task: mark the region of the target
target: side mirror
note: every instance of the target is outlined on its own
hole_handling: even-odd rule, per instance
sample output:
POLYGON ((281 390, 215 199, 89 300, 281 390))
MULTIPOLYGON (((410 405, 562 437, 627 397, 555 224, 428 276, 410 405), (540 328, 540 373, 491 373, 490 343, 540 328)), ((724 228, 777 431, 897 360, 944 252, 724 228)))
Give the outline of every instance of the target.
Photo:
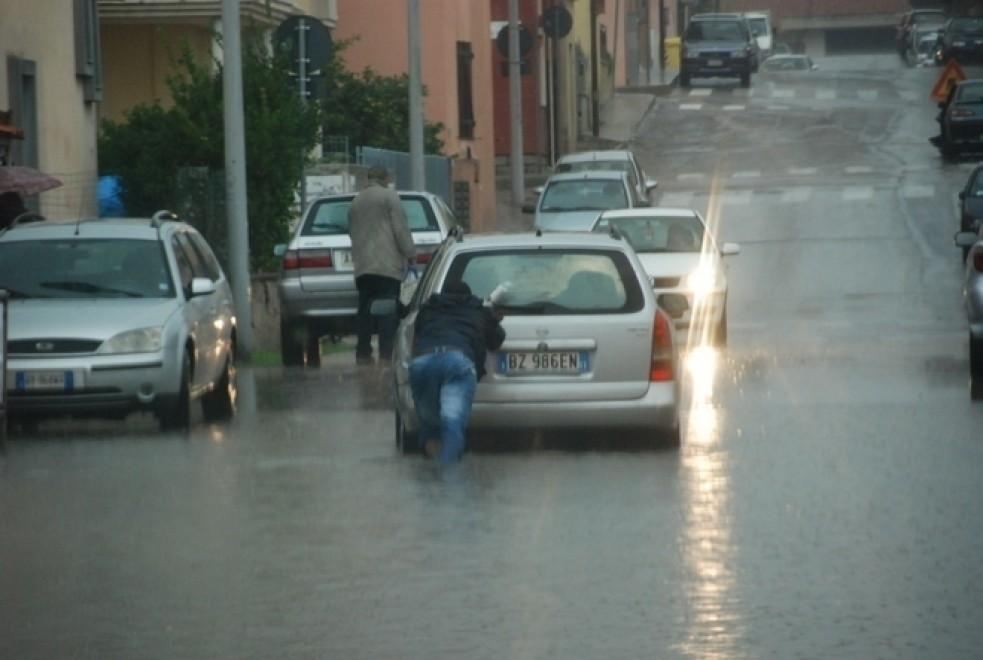
POLYGON ((287 250, 287 245, 282 243, 280 244, 276 244, 273 249, 273 254, 275 257, 282 258, 287 250))
POLYGON ((191 283, 191 297, 198 297, 213 294, 217 289, 216 285, 210 278, 194 278, 191 283))
POLYGON ((954 242, 957 247, 966 248, 970 248, 982 239, 978 234, 971 232, 957 232, 954 237, 954 242))
POLYGON ((532 190, 538 195, 539 195, 543 193, 544 187, 542 186, 537 186, 532 190))
POLYGON ((647 179, 645 185, 646 192, 650 192, 658 187, 658 181, 653 179, 647 179))
POLYGON ((721 248, 721 256, 731 256, 740 254, 741 249, 739 244, 735 243, 724 243, 721 248))
POLYGON ((376 298, 370 305, 370 315, 377 318, 382 317, 388 317, 395 316, 398 311, 397 299, 393 298, 376 298))

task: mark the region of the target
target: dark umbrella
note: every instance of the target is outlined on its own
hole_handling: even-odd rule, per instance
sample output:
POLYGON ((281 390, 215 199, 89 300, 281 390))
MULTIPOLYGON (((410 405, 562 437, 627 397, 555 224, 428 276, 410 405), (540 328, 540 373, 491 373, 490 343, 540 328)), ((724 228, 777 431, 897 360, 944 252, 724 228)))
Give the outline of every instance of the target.
POLYGON ((56 178, 29 167, 23 166, 1 166, 0 171, 0 193, 7 192, 16 192, 25 196, 37 194, 61 186, 62 182, 56 178))

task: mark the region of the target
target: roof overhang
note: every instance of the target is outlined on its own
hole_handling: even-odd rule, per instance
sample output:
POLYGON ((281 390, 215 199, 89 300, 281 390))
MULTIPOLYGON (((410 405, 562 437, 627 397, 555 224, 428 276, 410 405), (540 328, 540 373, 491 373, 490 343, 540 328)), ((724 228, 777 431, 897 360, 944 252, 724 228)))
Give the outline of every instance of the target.
MULTIPOLYGON (((99 0, 98 8, 100 21, 108 23, 161 22, 165 23, 184 22, 201 22, 220 19, 222 12, 222 0, 99 0)), ((275 27, 289 16, 303 13, 294 3, 283 0, 241 0, 240 9, 241 18, 264 26, 275 27)), ((334 20, 321 18, 330 27, 334 27, 334 20)))

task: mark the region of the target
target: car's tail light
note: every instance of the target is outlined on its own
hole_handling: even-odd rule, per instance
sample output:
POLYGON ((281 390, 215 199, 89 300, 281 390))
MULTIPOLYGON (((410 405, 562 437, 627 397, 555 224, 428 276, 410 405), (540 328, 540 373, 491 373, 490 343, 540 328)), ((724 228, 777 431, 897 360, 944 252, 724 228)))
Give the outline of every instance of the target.
POLYGON ((433 253, 428 251, 418 251, 415 260, 417 264, 425 265, 429 263, 432 259, 433 253))
POLYGON ((657 309, 655 316, 652 339, 652 347, 650 371, 650 381, 655 382, 671 381, 674 377, 672 333, 671 326, 672 321, 663 309, 657 309))
POLYGON ((282 263, 283 270, 289 270, 313 268, 331 268, 333 264, 330 251, 324 250, 288 250, 284 255, 282 263))

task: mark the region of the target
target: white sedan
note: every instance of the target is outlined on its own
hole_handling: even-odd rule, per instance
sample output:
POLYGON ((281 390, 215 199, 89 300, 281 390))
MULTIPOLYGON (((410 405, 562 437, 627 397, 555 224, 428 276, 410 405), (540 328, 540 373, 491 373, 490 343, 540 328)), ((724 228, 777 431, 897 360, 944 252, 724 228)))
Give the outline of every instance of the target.
POLYGON ((669 313, 678 329, 689 329, 690 336, 689 345, 711 343, 725 346, 727 338, 727 286, 726 269, 722 257, 740 253, 740 246, 734 243, 725 243, 719 246, 701 214, 689 209, 658 207, 607 211, 599 215, 591 231, 616 232, 624 237, 634 248, 647 273, 660 305, 669 313))

